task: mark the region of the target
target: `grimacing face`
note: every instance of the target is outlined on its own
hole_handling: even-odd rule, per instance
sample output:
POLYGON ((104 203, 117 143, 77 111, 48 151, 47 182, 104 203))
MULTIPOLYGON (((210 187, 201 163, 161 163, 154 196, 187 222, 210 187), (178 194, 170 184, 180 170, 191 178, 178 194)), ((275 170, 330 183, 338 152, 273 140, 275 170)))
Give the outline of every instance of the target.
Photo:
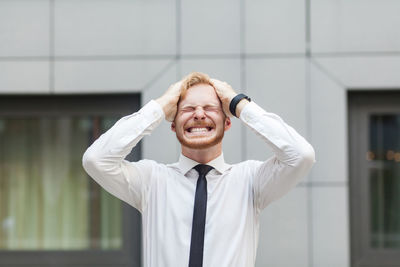
POLYGON ((186 93, 181 99, 178 104, 177 113, 174 121, 171 125, 171 128, 175 133, 182 146, 193 149, 206 149, 221 143, 224 135, 224 132, 230 128, 231 124, 229 117, 226 117, 222 109, 221 103, 213 87, 208 84, 198 84, 189 88, 186 93))

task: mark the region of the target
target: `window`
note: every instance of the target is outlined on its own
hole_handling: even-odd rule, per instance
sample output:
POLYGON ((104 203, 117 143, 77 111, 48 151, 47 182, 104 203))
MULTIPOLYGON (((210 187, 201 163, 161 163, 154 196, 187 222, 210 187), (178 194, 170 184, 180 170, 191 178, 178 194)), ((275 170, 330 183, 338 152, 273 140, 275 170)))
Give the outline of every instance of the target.
POLYGON ((349 97, 350 169, 351 230, 352 246, 352 267, 367 267, 400 266, 400 92, 350 92, 349 97))
MULTIPOLYGON (((77 96, 64 95, 60 96, 0 96, 0 266, 24 266, 36 264, 42 266, 99 266, 140 266, 140 215, 136 210, 106 192, 86 174, 82 167, 82 156, 87 147, 121 117, 135 111, 140 107, 138 95, 109 95, 95 96, 83 95, 77 96)), ((140 145, 127 156, 127 160, 139 160, 140 145)))

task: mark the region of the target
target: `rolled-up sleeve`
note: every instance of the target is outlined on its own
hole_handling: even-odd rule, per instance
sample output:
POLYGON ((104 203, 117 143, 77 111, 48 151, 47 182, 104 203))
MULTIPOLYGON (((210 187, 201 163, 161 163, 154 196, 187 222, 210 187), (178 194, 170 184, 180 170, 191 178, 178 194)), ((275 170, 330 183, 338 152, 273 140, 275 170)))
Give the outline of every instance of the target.
POLYGON ((254 202, 258 211, 264 209, 268 204, 284 195, 292 188, 303 178, 307 175, 316 161, 313 147, 295 130, 287 124, 276 114, 267 112, 252 101, 245 106, 240 115, 240 119, 259 136, 263 139, 266 143, 274 152, 274 156, 268 159, 264 162, 259 162, 253 165, 253 180, 254 202))

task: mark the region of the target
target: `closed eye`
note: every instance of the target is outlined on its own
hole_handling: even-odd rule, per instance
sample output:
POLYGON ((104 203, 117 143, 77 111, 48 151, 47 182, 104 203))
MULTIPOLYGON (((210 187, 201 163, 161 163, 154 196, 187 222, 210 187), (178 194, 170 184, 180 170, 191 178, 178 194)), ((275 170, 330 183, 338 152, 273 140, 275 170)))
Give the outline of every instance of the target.
MULTIPOLYGON (((207 112, 216 112, 221 111, 221 108, 218 106, 210 105, 208 105, 203 107, 203 110, 207 112)), ((187 106, 180 108, 179 112, 194 112, 196 109, 196 107, 192 106, 187 106)))
POLYGON ((183 112, 192 112, 196 109, 193 107, 185 107, 180 110, 183 112))
POLYGON ((204 110, 207 111, 220 111, 221 110, 220 107, 216 106, 208 106, 204 107, 204 110))

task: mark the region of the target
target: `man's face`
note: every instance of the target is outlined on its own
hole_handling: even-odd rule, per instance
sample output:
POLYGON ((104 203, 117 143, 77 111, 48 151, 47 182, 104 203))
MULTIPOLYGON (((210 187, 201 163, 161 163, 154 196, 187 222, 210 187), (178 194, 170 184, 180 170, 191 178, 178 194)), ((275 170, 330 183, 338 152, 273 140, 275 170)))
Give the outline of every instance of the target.
POLYGON ((221 103, 213 87, 207 84, 198 84, 189 88, 184 96, 179 102, 176 116, 174 121, 171 125, 171 129, 176 132, 176 135, 182 146, 183 146, 193 149, 205 149, 221 143, 225 131, 229 129, 231 125, 230 119, 226 117, 222 110, 221 103))

